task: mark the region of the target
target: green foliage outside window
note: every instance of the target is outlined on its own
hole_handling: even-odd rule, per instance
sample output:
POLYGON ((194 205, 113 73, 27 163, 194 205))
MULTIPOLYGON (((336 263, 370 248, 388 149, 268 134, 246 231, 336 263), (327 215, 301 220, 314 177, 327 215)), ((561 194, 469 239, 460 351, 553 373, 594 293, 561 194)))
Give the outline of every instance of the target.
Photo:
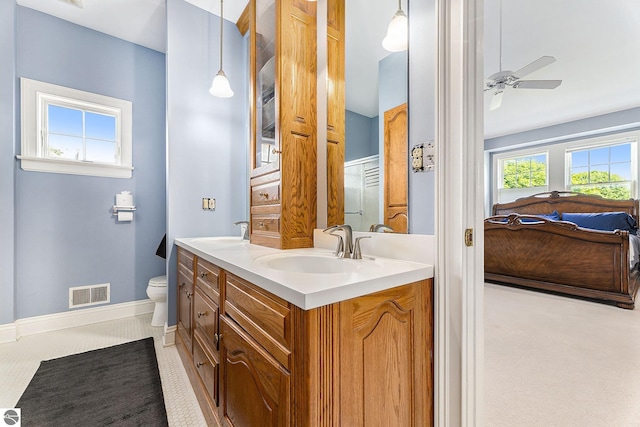
POLYGON ((571 191, 579 192, 585 194, 593 194, 602 196, 603 198, 621 200, 630 199, 631 195, 629 186, 625 184, 615 184, 615 182, 625 182, 625 179, 619 175, 601 171, 591 171, 590 173, 586 172, 576 173, 572 174, 571 179, 571 191))
POLYGON ((546 185, 546 163, 534 160, 531 158, 521 158, 503 161, 503 189, 538 187, 546 185))

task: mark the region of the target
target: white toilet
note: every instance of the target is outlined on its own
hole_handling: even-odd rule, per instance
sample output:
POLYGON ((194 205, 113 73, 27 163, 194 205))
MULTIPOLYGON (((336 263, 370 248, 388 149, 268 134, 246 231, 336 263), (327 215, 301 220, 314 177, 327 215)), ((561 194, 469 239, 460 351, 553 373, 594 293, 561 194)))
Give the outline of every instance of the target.
POLYGON ((150 299, 155 302, 155 307, 151 323, 151 326, 164 326, 167 320, 167 279, 166 275, 153 277, 149 280, 146 292, 150 299))

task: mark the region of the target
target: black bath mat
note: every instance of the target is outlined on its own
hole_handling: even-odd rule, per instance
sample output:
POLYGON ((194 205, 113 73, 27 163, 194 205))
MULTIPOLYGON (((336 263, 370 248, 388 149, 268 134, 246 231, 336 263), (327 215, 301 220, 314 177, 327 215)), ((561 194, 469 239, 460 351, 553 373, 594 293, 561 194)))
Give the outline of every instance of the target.
POLYGON ((145 339, 56 359, 41 362, 40 366, 16 406, 21 409, 23 427, 44 426, 168 426, 166 412, 154 345, 152 337, 145 339))

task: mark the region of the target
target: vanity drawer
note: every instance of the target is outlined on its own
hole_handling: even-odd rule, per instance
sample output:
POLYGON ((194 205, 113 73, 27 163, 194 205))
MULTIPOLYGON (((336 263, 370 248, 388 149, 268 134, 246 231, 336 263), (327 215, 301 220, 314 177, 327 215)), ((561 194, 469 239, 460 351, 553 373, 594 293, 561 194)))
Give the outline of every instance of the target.
POLYGON ((220 290, 219 283, 220 269, 216 266, 205 260, 198 258, 196 268, 196 281, 197 287, 201 289, 205 294, 215 302, 218 303, 220 290))
POLYGON ((205 342, 204 344, 209 346, 214 351, 218 351, 218 326, 219 310, 218 305, 210 300, 201 292, 200 288, 197 288, 195 293, 194 306, 194 310, 195 330, 204 338, 205 342))
POLYGON ((182 267, 188 270, 188 272, 192 274, 194 267, 194 257, 191 253, 180 247, 178 247, 178 268, 182 267))
POLYGON ((275 217, 258 217, 254 216, 252 219, 252 231, 255 233, 280 233, 280 220, 279 216, 275 217))
POLYGON ((280 201, 280 182, 276 182, 258 186, 252 187, 251 196, 251 206, 267 205, 274 204, 278 204, 280 201))
POLYGON ((290 365, 292 327, 291 322, 291 310, 288 302, 230 273, 226 273, 224 299, 222 313, 232 319, 249 334, 284 366, 288 369, 290 365))
POLYGON ((205 351, 206 346, 201 341, 199 335, 195 335, 193 351, 193 362, 199 377, 203 384, 210 402, 216 407, 218 406, 218 388, 219 366, 219 362, 213 353, 205 351))

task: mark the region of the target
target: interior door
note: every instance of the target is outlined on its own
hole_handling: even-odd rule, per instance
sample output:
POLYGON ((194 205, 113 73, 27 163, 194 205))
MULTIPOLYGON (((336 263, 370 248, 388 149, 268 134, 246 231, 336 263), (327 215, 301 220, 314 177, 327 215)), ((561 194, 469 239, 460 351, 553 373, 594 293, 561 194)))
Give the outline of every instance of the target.
POLYGON ((384 222, 398 233, 408 233, 408 115, 407 102, 384 112, 384 222))

